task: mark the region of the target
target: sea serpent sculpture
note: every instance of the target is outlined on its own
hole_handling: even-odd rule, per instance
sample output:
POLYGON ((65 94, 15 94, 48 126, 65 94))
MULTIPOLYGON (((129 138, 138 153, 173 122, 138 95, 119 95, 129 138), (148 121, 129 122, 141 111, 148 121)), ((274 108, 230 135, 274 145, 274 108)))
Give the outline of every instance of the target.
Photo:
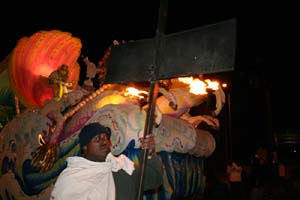
MULTIPOLYGON (((112 153, 116 155, 124 152, 138 164, 137 158, 140 148, 139 138, 143 136, 146 116, 147 105, 142 105, 140 100, 127 95, 124 89, 128 86, 113 84, 104 84, 107 66, 105 60, 109 57, 110 49, 108 49, 99 64, 100 72, 99 80, 100 88, 94 91, 87 90, 79 85, 58 101, 53 98, 44 102, 42 106, 29 109, 19 115, 6 125, 1 132, 0 141, 3 145, 1 151, 1 161, 0 194, 2 199, 49 199, 49 194, 58 175, 65 167, 67 157, 79 154, 78 140, 77 136, 83 126, 89 123, 98 122, 110 127, 112 131, 112 153)), ((157 98, 156 120, 153 129, 156 141, 156 151, 161 158, 165 167, 162 173, 165 178, 163 189, 158 193, 147 194, 150 199, 160 199, 181 198, 203 192, 203 176, 202 171, 203 159, 208 157, 215 151, 215 140, 210 132, 195 128, 196 124, 201 120, 205 123, 211 122, 214 128, 218 128, 217 119, 205 117, 199 118, 197 123, 191 123, 184 117, 192 107, 204 103, 208 95, 191 95, 185 86, 180 87, 174 83, 170 88, 159 90, 163 94, 157 98)), ((217 104, 222 106, 224 102, 222 98, 217 98, 217 104)), ((222 93, 221 89, 214 91, 222 93)))

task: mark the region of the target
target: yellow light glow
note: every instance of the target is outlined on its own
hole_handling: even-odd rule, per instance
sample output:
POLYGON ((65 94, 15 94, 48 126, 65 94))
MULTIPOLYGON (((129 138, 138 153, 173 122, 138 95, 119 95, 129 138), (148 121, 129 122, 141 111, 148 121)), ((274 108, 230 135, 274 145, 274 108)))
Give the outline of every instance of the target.
POLYGON ((125 97, 124 97, 119 94, 115 94, 117 95, 109 95, 102 98, 102 99, 94 106, 98 109, 108 104, 118 104, 125 103, 127 101, 125 97))

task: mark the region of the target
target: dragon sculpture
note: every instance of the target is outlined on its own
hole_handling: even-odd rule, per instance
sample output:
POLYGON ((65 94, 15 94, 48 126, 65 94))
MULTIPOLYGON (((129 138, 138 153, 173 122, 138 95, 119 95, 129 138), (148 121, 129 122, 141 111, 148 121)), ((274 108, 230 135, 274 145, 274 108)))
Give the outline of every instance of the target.
MULTIPOLYGON (((40 106, 32 106, 26 98, 25 104, 30 106, 4 126, 0 134, 0 164, 1 168, 0 179, 0 199, 48 199, 54 183, 58 175, 66 167, 66 157, 80 154, 77 135, 85 124, 97 121, 112 129, 112 153, 116 155, 123 153, 127 155, 138 164, 138 156, 140 156, 140 147, 139 138, 143 136, 147 109, 147 101, 129 95, 126 91, 127 85, 111 84, 105 84, 106 62, 110 54, 110 47, 97 66, 99 73, 99 89, 93 90, 82 87, 76 83, 74 88, 57 101, 52 92, 51 98, 42 102, 40 106)), ((213 153, 216 146, 214 138, 210 132, 196 128, 201 123, 206 123, 217 130, 220 126, 216 117, 221 110, 224 103, 224 93, 220 87, 212 91, 216 98, 216 109, 212 111, 211 115, 193 116, 189 114, 190 109, 207 101, 208 94, 199 95, 191 94, 186 84, 180 84, 173 78, 169 87, 160 87, 160 95, 157 99, 156 118, 152 129, 156 139, 156 150, 164 165, 164 169, 162 173, 164 177, 164 183, 162 189, 144 195, 146 199, 179 199, 203 193, 204 184, 203 180, 203 161, 213 153)), ((70 82, 78 81, 74 75, 70 82)), ((138 88, 140 84, 135 84, 138 88)))

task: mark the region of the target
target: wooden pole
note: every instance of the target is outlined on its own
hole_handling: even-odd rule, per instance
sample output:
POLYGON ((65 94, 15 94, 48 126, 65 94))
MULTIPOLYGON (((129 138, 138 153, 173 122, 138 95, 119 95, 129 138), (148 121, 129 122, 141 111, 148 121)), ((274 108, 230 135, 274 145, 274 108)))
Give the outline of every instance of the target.
MULTIPOLYGON (((154 64, 155 65, 151 66, 150 73, 151 71, 150 80, 149 103, 149 107, 147 111, 147 113, 144 133, 144 137, 152 132, 153 123, 154 119, 154 113, 158 91, 158 87, 157 74, 159 72, 161 57, 161 51, 162 53, 164 43, 162 41, 164 34, 167 12, 168 0, 160 0, 160 4, 158 20, 158 26, 156 32, 155 49, 154 64)), ((141 163, 140 162, 141 167, 139 179, 138 183, 138 187, 137 200, 142 200, 143 196, 144 175, 145 173, 145 166, 147 163, 148 150, 143 150, 142 152, 141 163)))

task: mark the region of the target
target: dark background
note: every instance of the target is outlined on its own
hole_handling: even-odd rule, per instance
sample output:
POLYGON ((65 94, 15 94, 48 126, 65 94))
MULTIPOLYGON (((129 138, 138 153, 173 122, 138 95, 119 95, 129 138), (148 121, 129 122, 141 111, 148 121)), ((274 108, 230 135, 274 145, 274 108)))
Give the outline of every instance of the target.
MULTIPOLYGON (((230 96, 230 114, 226 106, 223 110, 223 132, 230 131, 229 137, 232 145, 232 156, 238 158, 246 158, 252 154, 257 146, 264 145, 274 148, 273 133, 283 132, 288 129, 299 130, 299 111, 298 88, 299 46, 298 15, 297 6, 290 3, 277 3, 273 1, 264 3, 252 1, 239 3, 214 1, 191 1, 169 0, 166 34, 190 29, 235 18, 237 22, 237 45, 235 71, 212 75, 229 84, 226 94, 230 96), (227 118, 229 113, 232 118, 227 118)), ((157 24, 159 0, 150 1, 91 1, 71 1, 57 2, 53 1, 33 2, 28 1, 24 2, 12 1, 2 8, 0 15, 1 36, 0 41, 0 60, 4 59, 13 49, 19 39, 24 36, 29 36, 38 31, 56 29, 69 32, 81 39, 83 45, 82 54, 88 55, 91 61, 96 62, 101 59, 105 50, 115 40, 121 41, 135 40, 154 37, 157 24)), ((221 133, 220 140, 224 142, 225 133, 221 133)))

